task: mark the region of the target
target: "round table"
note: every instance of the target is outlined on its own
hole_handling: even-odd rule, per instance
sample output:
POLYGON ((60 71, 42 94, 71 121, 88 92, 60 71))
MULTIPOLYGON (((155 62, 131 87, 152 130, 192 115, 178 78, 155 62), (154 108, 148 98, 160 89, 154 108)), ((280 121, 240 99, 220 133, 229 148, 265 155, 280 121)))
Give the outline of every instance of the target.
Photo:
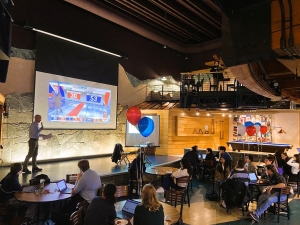
MULTIPOLYGON (((179 219, 180 215, 177 209, 173 206, 169 205, 170 204, 159 202, 161 203, 163 207, 164 213, 165 216, 169 216, 171 219, 172 220, 167 220, 168 224, 169 225, 177 223, 179 219)), ((123 201, 118 202, 119 206, 119 210, 122 210, 123 207, 126 201, 127 200, 123 200, 123 201)), ((136 201, 141 201, 141 199, 133 199, 136 201)), ((130 220, 128 224, 129 225, 131 225, 130 220)))
POLYGON ((153 167, 147 168, 145 172, 149 174, 156 175, 160 175, 161 177, 161 185, 163 184, 164 178, 165 175, 170 173, 174 173, 173 172, 178 170, 179 169, 174 167, 170 167, 156 166, 158 167, 153 167))
MULTIPOLYGON (((45 185, 42 192, 42 193, 38 194, 34 193, 24 192, 16 192, 15 195, 14 195, 17 200, 30 203, 41 203, 54 202, 63 200, 67 199, 71 197, 71 194, 66 194, 58 192, 57 184, 55 183, 50 183, 45 185), (50 193, 43 193, 46 189, 50 191, 50 193)), ((38 204, 37 217, 39 221, 39 205, 41 204, 38 204)), ((72 188, 75 186, 72 184, 67 184, 68 188, 72 188)))

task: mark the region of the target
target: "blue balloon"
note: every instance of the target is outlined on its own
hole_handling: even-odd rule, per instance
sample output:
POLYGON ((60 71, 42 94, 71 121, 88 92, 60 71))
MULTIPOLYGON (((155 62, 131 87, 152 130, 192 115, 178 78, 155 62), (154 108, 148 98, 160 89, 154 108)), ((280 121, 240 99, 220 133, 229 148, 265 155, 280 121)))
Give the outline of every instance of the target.
POLYGON ((138 123, 138 129, 140 133, 143 137, 147 137, 153 132, 154 128, 154 122, 151 118, 147 117, 144 117, 140 119, 138 123))
POLYGON ((255 126, 254 125, 251 121, 247 121, 246 123, 245 121, 245 127, 251 126, 255 126))
POLYGON ((259 125, 257 126, 261 127, 261 123, 257 122, 253 125, 259 125))

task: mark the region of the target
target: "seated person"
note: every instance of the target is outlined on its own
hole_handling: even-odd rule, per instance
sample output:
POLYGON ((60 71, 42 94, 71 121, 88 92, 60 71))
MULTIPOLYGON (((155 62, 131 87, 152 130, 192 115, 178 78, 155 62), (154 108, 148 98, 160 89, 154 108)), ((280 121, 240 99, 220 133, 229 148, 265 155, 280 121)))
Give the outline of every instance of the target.
POLYGON ((116 190, 117 190, 115 185, 113 184, 107 184, 104 188, 101 197, 95 196, 88 207, 87 211, 85 215, 84 224, 86 225, 90 225, 107 224, 109 223, 114 224, 114 220, 116 219, 116 213, 114 204, 116 201, 116 196, 115 198, 116 190))
POLYGON ((21 163, 15 163, 11 165, 10 172, 1 180, 0 185, 1 183, 0 190, 0 203, 9 204, 11 204, 13 208, 18 208, 21 206, 28 205, 28 208, 25 216, 29 218, 34 219, 35 213, 36 213, 37 205, 33 203, 29 204, 23 203, 18 200, 14 197, 15 192, 24 190, 18 179, 20 174, 22 174, 23 167, 22 167, 21 163))
POLYGON ((253 156, 251 155, 246 155, 245 158, 245 163, 246 161, 245 168, 248 172, 249 173, 256 173, 256 169, 253 163, 253 156))
POLYGON ((300 170, 300 154, 295 154, 287 163, 287 165, 291 166, 291 175, 289 177, 289 181, 292 182, 297 182, 297 176, 300 170))
POLYGON ((133 225, 164 225, 164 213, 162 205, 159 202, 157 198, 156 189, 150 184, 145 184, 142 190, 142 201, 135 209, 133 220, 133 225))
MULTIPOLYGON (((264 160, 265 165, 270 165, 270 164, 274 165, 280 175, 284 174, 283 173, 283 172, 282 168, 278 168, 276 162, 275 156, 271 154, 268 154, 266 158, 264 160)), ((263 173, 262 172, 261 176, 263 179, 267 179, 268 178, 266 168, 263 173)))
POLYGON ((232 170, 229 176, 229 179, 238 179, 244 182, 247 187, 250 179, 248 172, 245 168, 245 161, 239 158, 237 166, 232 170))
POLYGON ((80 170, 81 171, 77 174, 77 178, 75 184, 75 185, 72 191, 72 196, 70 201, 64 205, 61 212, 60 213, 60 221, 55 221, 57 225, 58 224, 67 224, 70 216, 76 209, 77 204, 82 201, 86 200, 89 204, 96 195, 98 190, 101 186, 101 182, 100 177, 95 171, 90 169, 89 162, 88 160, 83 159, 78 162, 78 166, 80 170))
POLYGON ((191 171, 193 170, 188 159, 186 159, 182 158, 180 164, 181 168, 171 174, 166 174, 164 179, 163 186, 164 190, 169 190, 170 188, 175 189, 180 189, 185 188, 188 184, 189 183, 184 184, 184 183, 179 184, 179 185, 180 186, 176 185, 176 178, 178 178, 188 176, 191 178, 193 172, 191 171))
POLYGON ((291 159, 287 156, 287 153, 283 152, 285 153, 281 153, 281 162, 283 170, 283 175, 285 176, 289 176, 291 175, 291 171, 292 167, 286 163, 291 159))
POLYGON ((226 162, 229 166, 230 170, 231 168, 231 166, 232 158, 229 153, 226 152, 226 147, 224 146, 219 146, 218 150, 219 152, 219 157, 223 157, 226 161, 226 162))
POLYGON ((140 177, 140 175, 144 174, 140 172, 142 167, 144 169, 142 169, 143 171, 141 172, 145 172, 146 168, 146 167, 144 163, 144 154, 143 152, 139 152, 137 156, 132 162, 130 165, 130 169, 129 170, 130 174, 130 178, 133 180, 137 180, 137 177, 140 177))
POLYGON ((186 152, 183 157, 184 158, 188 159, 190 162, 190 163, 194 170, 193 171, 195 175, 197 170, 198 170, 199 162, 200 162, 198 152, 198 146, 194 145, 196 146, 193 146, 191 151, 186 152))
POLYGON ((217 163, 214 155, 213 154, 212 149, 211 148, 207 148, 206 151, 206 156, 205 160, 212 160, 213 162, 214 167, 215 167, 217 163))
MULTIPOLYGON (((257 207, 250 215, 254 221, 259 222, 259 218, 264 211, 272 204, 277 202, 278 201, 278 197, 280 190, 275 188, 282 188, 286 186, 286 182, 284 177, 278 173, 278 172, 275 166, 271 164, 270 164, 266 166, 266 172, 272 185, 268 187, 267 191, 261 194, 257 202, 257 207)), ((284 201, 285 200, 287 196, 281 196, 279 200, 284 201)))
POLYGON ((228 179, 230 172, 229 166, 227 164, 224 158, 222 157, 221 157, 216 167, 215 174, 215 181, 219 182, 221 186, 221 182, 222 183, 228 179))

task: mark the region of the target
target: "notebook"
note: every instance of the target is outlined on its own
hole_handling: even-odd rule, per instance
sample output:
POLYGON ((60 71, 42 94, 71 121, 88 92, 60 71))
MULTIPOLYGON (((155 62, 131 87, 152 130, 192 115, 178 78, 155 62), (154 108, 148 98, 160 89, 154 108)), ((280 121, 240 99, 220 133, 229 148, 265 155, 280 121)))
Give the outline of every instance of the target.
POLYGON ((257 175, 255 174, 257 173, 249 173, 250 184, 251 183, 257 183, 258 179, 257 175))
POLYGON ((57 184, 58 190, 62 193, 66 194, 70 194, 72 193, 72 189, 67 187, 67 185, 64 179, 63 179, 57 182, 57 184))
POLYGON ((118 212, 117 213, 117 217, 120 218, 128 220, 129 219, 133 217, 135 209, 138 204, 140 204, 140 202, 128 199, 125 203, 122 209, 122 211, 118 212))
POLYGON ((37 186, 32 186, 24 187, 22 191, 23 192, 31 193, 35 192, 35 190, 39 189, 44 183, 44 181, 42 182, 37 186))

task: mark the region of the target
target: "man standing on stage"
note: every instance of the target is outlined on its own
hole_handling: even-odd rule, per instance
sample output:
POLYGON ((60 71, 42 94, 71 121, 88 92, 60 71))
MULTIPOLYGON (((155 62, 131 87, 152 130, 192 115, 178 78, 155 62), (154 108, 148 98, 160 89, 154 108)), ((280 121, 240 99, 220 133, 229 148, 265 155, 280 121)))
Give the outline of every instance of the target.
POLYGON ((32 122, 29 128, 29 138, 30 138, 28 142, 29 144, 29 150, 27 155, 23 164, 23 173, 31 173, 31 171, 27 169, 29 160, 32 156, 32 168, 33 172, 40 171, 43 169, 37 167, 36 163, 36 159, 38 154, 38 140, 40 136, 44 136, 43 135, 39 133, 43 130, 43 125, 41 122, 41 126, 39 129, 39 124, 41 121, 42 117, 39 115, 35 115, 34 120, 35 118, 34 122, 32 122))

